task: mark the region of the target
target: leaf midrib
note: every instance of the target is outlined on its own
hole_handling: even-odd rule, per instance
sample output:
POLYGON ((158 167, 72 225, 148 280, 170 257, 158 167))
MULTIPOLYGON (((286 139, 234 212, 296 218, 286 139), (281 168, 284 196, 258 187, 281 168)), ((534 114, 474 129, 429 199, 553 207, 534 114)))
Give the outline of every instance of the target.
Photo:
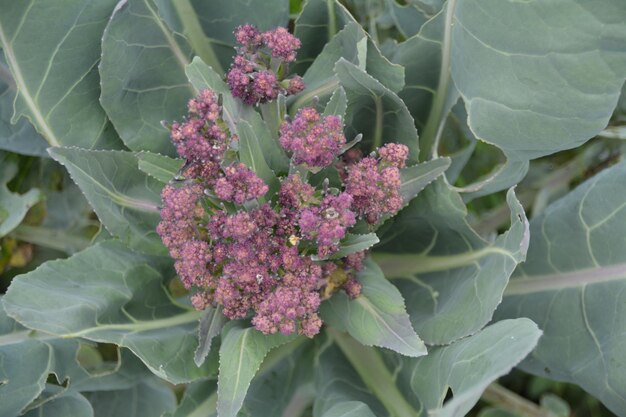
POLYGON ((2 44, 8 62, 12 70, 12 73, 19 92, 18 94, 22 96, 36 121, 36 126, 40 128, 42 134, 50 145, 56 147, 60 146, 60 143, 53 131, 46 121, 27 87, 20 67, 15 56, 11 45, 5 34, 2 24, 0 22, 0 44, 2 44))

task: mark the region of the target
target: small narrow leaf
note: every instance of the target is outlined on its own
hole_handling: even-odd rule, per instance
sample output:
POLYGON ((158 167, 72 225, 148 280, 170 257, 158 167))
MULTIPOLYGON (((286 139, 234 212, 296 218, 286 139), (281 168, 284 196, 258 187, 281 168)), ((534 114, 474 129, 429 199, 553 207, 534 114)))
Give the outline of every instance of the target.
POLYGON ((417 196, 417 194, 438 177, 446 171, 451 162, 449 158, 439 158, 401 169, 401 181, 400 192, 402 196, 404 204, 408 205, 411 200, 417 196))
POLYGON ((370 248, 379 242, 378 236, 374 233, 360 235, 356 234, 349 234, 341 241, 339 250, 330 257, 330 259, 339 259, 351 254, 365 250, 370 248))
POLYGON ((147 152, 141 152, 136 154, 138 161, 138 168, 143 172, 163 183, 167 183, 174 178, 184 163, 183 159, 173 158, 159 154, 147 152))
POLYGON ((321 309, 322 319, 327 323, 340 329, 345 330, 353 337, 364 345, 371 346, 385 347, 407 356, 417 357, 427 354, 426 347, 414 331, 405 308, 404 299, 398 290, 384 276, 381 269, 370 259, 365 262, 365 269, 358 274, 358 278, 363 287, 361 295, 351 301, 343 292, 336 293, 325 304, 321 309))
POLYGON ((67 168, 72 178, 80 188, 101 221, 110 233, 132 248, 148 253, 159 254, 167 254, 166 250, 155 230, 159 221, 160 191, 164 184, 138 170, 137 157, 130 152, 118 151, 91 151, 74 148, 56 148, 48 150, 52 157, 67 168))
POLYGON ((268 195, 272 195, 277 191, 280 186, 278 179, 275 174, 269 166, 266 160, 261 147, 260 138, 256 135, 255 131, 250 124, 243 120, 238 123, 237 127, 239 136, 239 153, 240 161, 247 166, 259 176, 265 183, 269 187, 269 191, 268 195))
POLYGON ((323 115, 326 116, 333 115, 338 116, 345 120, 345 116, 347 107, 347 99, 345 91, 342 87, 338 87, 334 92, 331 97, 326 106, 323 115))
POLYGON ((213 338, 219 334, 227 321, 227 318, 223 315, 221 306, 216 308, 210 307, 205 310, 200 320, 198 330, 198 346, 194 355, 194 361, 197 366, 201 366, 204 362, 211 349, 213 338))
POLYGON ((241 408, 249 386, 267 353, 274 348, 295 339, 296 335, 286 336, 281 334, 265 335, 252 327, 245 327, 241 322, 231 322, 224 329, 220 354, 220 360, 218 384, 218 395, 217 408, 219 417, 235 417, 241 408))

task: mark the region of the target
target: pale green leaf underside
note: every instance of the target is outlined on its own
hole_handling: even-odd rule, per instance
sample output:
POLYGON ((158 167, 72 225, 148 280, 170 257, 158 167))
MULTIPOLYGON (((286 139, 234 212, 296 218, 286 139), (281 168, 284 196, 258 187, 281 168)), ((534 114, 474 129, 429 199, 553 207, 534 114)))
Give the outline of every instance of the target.
POLYGON ((496 313, 497 318, 525 316, 535 320, 544 331, 544 335, 528 360, 523 363, 522 368, 538 375, 578 384, 598 398, 614 412, 621 416, 626 416, 626 378, 623 370, 626 363, 626 352, 623 348, 626 343, 626 255, 623 250, 626 244, 626 163, 622 162, 590 179, 563 198, 546 208, 543 214, 531 221, 531 238, 527 261, 518 268, 508 288, 503 303, 496 313))
POLYGON ((51 146, 78 146, 88 148, 117 148, 119 140, 98 101, 99 93, 99 78, 96 66, 100 58, 100 41, 104 28, 117 0, 90 1, 78 0, 55 2, 36 0, 15 1, 5 0, 0 3, 0 40, 19 93, 15 103, 15 113, 12 121, 16 123, 21 116, 27 117, 51 146))
POLYGON ((81 337, 100 342, 114 343, 130 349, 157 375, 174 383, 181 383, 208 376, 209 366, 198 368, 192 360, 197 344, 197 320, 200 314, 175 304, 163 287, 162 271, 170 276, 168 259, 149 257, 134 253, 116 241, 105 241, 75 255, 68 259, 49 262, 15 280, 3 300, 7 313, 23 325, 45 332, 65 337, 81 337))

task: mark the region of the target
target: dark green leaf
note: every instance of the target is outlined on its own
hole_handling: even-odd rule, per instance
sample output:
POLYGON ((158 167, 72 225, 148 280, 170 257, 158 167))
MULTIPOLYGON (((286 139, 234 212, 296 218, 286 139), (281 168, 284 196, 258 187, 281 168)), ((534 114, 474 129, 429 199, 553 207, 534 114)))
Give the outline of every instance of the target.
POLYGON ((138 161, 138 169, 163 183, 168 183, 174 178, 184 164, 184 161, 180 159, 176 159, 163 155, 147 152, 141 152, 136 154, 138 161))
POLYGON ((176 400, 172 389, 161 381, 154 379, 147 379, 127 389, 101 391, 85 394, 92 406, 96 417, 161 417, 163 413, 171 411, 175 408, 176 400))

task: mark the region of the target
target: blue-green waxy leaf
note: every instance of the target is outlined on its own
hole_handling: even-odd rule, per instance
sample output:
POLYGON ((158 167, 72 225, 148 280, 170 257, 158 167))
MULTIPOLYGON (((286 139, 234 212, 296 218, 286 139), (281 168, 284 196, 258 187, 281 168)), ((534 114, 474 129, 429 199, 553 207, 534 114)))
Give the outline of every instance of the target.
POLYGON ((413 36, 418 33, 421 27, 427 21, 427 16, 419 9, 408 1, 409 4, 403 5, 394 0, 385 0, 385 12, 378 20, 379 24, 385 23, 392 24, 407 38, 413 36))
POLYGON ((289 22, 289 0, 263 0, 262 2, 245 0, 190 0, 197 14, 199 23, 203 30, 223 69, 228 69, 235 51, 235 40, 233 33, 236 27, 247 23, 255 25, 259 30, 264 31, 280 26, 287 26, 289 22))
POLYGON ((166 412, 170 412, 175 408, 176 400, 174 393, 170 387, 161 381, 154 379, 147 379, 127 389, 119 390, 110 390, 88 393, 84 394, 91 404, 97 417, 160 417, 166 412))
POLYGON ((215 380, 200 380, 189 384, 186 388, 182 399, 179 405, 174 412, 164 414, 163 417, 188 417, 192 416, 203 417, 216 417, 215 409, 217 397, 216 392, 217 385, 215 380))
POLYGON ((237 130, 239 137, 239 160, 257 174, 269 188, 268 195, 272 195, 277 192, 280 186, 279 180, 274 172, 269 166, 262 149, 261 140, 267 139, 258 136, 252 126, 248 122, 241 120, 237 126, 237 130))
POLYGON ((163 183, 168 183, 176 176, 184 164, 184 160, 177 158, 173 158, 159 154, 148 152, 140 152, 136 154, 138 162, 138 169, 163 183))
POLYGON ((17 88, 0 49, 0 150, 5 150, 26 155, 30 155, 43 157, 47 157, 46 148, 48 145, 44 138, 38 134, 33 126, 25 119, 20 119, 16 124, 12 124, 11 120, 13 112, 13 103, 17 92, 17 88))
POLYGON ((241 322, 231 322, 224 328, 220 350, 220 358, 217 409, 219 417, 235 417, 242 406, 251 381, 258 370, 265 357, 272 349, 295 339, 296 335, 286 336, 280 334, 266 335, 251 327, 245 327, 241 322))
POLYGON ((361 234, 352 234, 348 233, 345 238, 341 240, 338 251, 332 254, 329 258, 332 259, 339 259, 351 254, 369 249, 370 248, 378 243, 379 239, 375 233, 361 234))
POLYGON ((311 64, 322 51, 327 43, 349 22, 354 22, 353 18, 343 5, 337 1, 319 0, 307 0, 304 5, 302 11, 295 22, 295 28, 294 35, 302 41, 302 46, 298 51, 296 63, 293 67, 293 71, 300 74, 304 73, 311 64))
POLYGON ((194 355, 194 360, 197 366, 201 366, 203 364, 211 350, 212 344, 214 337, 218 335, 227 321, 227 318, 223 315, 221 306, 217 307, 209 307, 204 311, 202 316, 200 319, 198 329, 198 337, 199 343, 194 355))
POLYGON ((333 93, 324 110, 323 116, 327 116, 331 115, 338 116, 345 120, 345 116, 347 108, 347 99, 345 91, 342 87, 338 87, 333 93))
POLYGON ((496 313, 496 318, 503 318, 524 316, 535 320, 545 333, 537 347, 522 365, 522 369, 549 378, 576 383, 599 399, 617 415, 626 416, 626 378, 624 373, 626 333, 626 255, 623 249, 626 244, 626 163, 622 162, 588 180, 566 196, 547 207, 542 214, 531 221, 531 241, 526 262, 518 267, 506 290, 503 302, 496 313))
POLYGON ((29 209, 42 199, 42 193, 37 189, 32 189, 22 195, 12 192, 8 189, 7 184, 17 173, 18 165, 8 160, 6 154, 0 153, 0 238, 9 233, 21 223, 29 209))
POLYGON ((520 159, 529 159, 578 146, 595 135, 605 127, 616 105, 624 79, 626 30, 623 20, 626 7, 622 0, 609 0, 596 4, 592 7, 577 0, 563 0, 547 2, 487 1, 457 1, 449 41, 452 79, 464 99, 468 113, 469 126, 478 138, 500 147, 505 153, 515 155, 520 159))
POLYGON ((169 139, 167 130, 162 127, 161 120, 171 121, 180 119, 185 112, 187 100, 194 95, 194 90, 185 77, 185 66, 191 61, 192 51, 186 39, 169 29, 159 14, 159 10, 152 0, 126 0, 119 3, 107 26, 102 39, 102 57, 99 67, 102 93, 100 101, 125 144, 132 150, 146 150, 174 156, 174 149, 169 139))
POLYGON ((429 184, 446 171, 450 164, 450 158, 438 158, 432 160, 404 168, 400 170, 401 178, 400 194, 401 194, 405 205, 408 205, 413 198, 429 184))
POLYGON ((337 403, 325 412, 321 417, 376 417, 368 406, 364 403, 357 401, 347 401, 345 402, 337 403))
POLYGON ((348 100, 348 106, 346 119, 347 133, 355 135, 361 132, 364 136, 363 143, 373 149, 377 148, 387 142, 395 142, 405 144, 410 150, 409 161, 416 161, 419 154, 418 134, 411 116, 407 108, 402 101, 396 94, 360 68, 344 59, 340 59, 335 66, 335 72, 342 86, 346 92, 348 100))
POLYGON ((404 299, 395 286, 386 279, 378 266, 370 259, 365 262, 364 270, 358 274, 358 278, 363 287, 361 295, 351 301, 346 294, 342 292, 335 293, 325 304, 322 309, 322 319, 330 325, 347 332, 362 344, 369 346, 376 346, 388 348, 404 355, 416 357, 427 354, 426 347, 414 331, 404 305, 404 299))
POLYGON ((387 277, 391 279, 403 294, 414 329, 428 344, 445 344, 476 332, 490 320, 495 309, 500 302, 509 277, 518 263, 524 259, 529 240, 528 225, 523 209, 511 189, 506 197, 511 211, 511 228, 491 243, 485 241, 472 230, 466 219, 467 211, 459 195, 440 178, 424 190, 398 215, 393 226, 393 240, 383 236, 383 240, 389 242, 378 247, 374 257, 387 277))
POLYGON ((74 148, 56 148, 50 150, 50 155, 57 161, 66 167, 72 178, 80 188, 103 224, 111 234, 134 249, 148 253, 165 254, 166 250, 155 230, 159 220, 160 193, 163 183, 139 170, 137 157, 130 152, 118 151, 91 151, 74 148))
POLYGON ((162 272, 171 277, 170 262, 167 258, 150 257, 134 253, 120 243, 113 241, 106 241, 95 245, 67 259, 45 263, 37 269, 14 280, 3 301, 7 313, 20 323, 30 328, 64 337, 81 337, 98 342, 113 343, 129 348, 157 375, 174 383, 182 383, 211 375, 211 364, 205 363, 201 368, 195 365, 193 359, 197 344, 197 322, 199 314, 175 303, 164 289, 162 272))
POLYGON ((428 355, 417 359, 408 358, 397 355, 386 354, 392 369, 398 369, 397 380, 399 387, 413 394, 420 404, 422 411, 419 416, 448 417, 464 417, 476 403, 487 386, 501 376, 506 374, 530 352, 537 343, 541 333, 536 324, 525 318, 513 320, 505 320, 489 326, 475 334, 446 346, 430 348, 428 355), (444 403, 448 389, 452 390, 453 398, 444 403))
POLYGON ((17 124, 22 117, 28 118, 38 131, 51 146, 78 146, 88 148, 118 148, 119 140, 98 101, 99 91, 99 80, 96 66, 100 56, 100 40, 105 26, 117 0, 88 1, 84 0, 58 1, 37 0, 29 1, 17 1, 5 0, 0 3, 0 42, 18 92, 15 102, 15 111, 12 121, 17 124))
POLYGON ((84 396, 77 392, 69 391, 52 398, 40 406, 22 415, 25 417, 38 417, 42 416, 51 417, 94 417, 94 411, 90 403, 84 396))

